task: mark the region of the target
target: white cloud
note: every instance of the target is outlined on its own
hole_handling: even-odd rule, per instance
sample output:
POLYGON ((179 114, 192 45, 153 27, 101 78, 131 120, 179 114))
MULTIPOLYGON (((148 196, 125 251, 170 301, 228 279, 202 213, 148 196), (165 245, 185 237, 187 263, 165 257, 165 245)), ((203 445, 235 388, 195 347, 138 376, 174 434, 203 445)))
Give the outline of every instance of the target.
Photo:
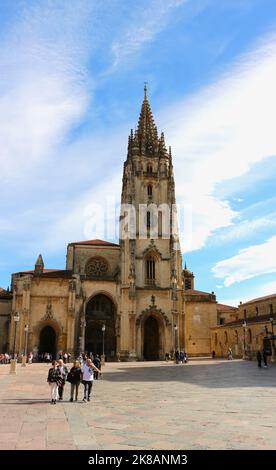
POLYGON ((140 3, 133 11, 133 18, 129 20, 127 28, 121 33, 119 38, 113 41, 111 48, 113 55, 113 63, 111 68, 108 72, 114 71, 124 61, 136 53, 145 45, 153 40, 159 32, 161 32, 167 25, 175 8, 177 8, 190 0, 166 0, 166 3, 162 0, 152 0, 146 2, 146 6, 141 7, 140 3))
POLYGON ((235 306, 237 307, 240 303, 240 302, 244 303, 263 296, 272 295, 276 293, 276 281, 272 281, 267 283, 261 284, 263 283, 258 283, 258 285, 255 285, 254 288, 249 288, 248 291, 247 295, 242 295, 238 298, 230 298, 226 296, 221 299, 219 299, 219 303, 223 303, 223 304, 235 306))
POLYGON ((167 108, 160 113, 162 125, 166 132, 167 141, 172 144, 176 177, 176 188, 178 200, 183 200, 193 208, 193 224, 192 233, 186 236, 193 241, 184 247, 184 252, 202 248, 216 229, 234 224, 237 214, 226 200, 222 200, 215 194, 218 183, 245 175, 254 164, 272 155, 276 155, 275 125, 276 93, 274 78, 276 74, 276 36, 269 38, 253 52, 245 55, 212 85, 183 101, 167 108))
POLYGON ((276 235, 261 244, 255 245, 239 250, 238 254, 230 258, 218 262, 212 269, 212 271, 217 278, 224 279, 224 285, 228 287, 235 283, 250 279, 260 275, 276 272, 276 256, 274 255, 276 252, 276 235))
POLYGON ((276 228, 276 213, 272 213, 268 215, 268 216, 250 220, 245 220, 230 227, 225 232, 221 232, 214 236, 214 243, 229 241, 234 240, 240 240, 248 237, 253 235, 254 236, 258 230, 263 230, 269 228, 276 228))
POLYGON ((70 209, 63 213, 58 214, 57 220, 50 227, 46 237, 40 240, 40 246, 48 252, 54 252, 58 249, 63 249, 68 242, 82 240, 99 238, 117 241, 119 235, 116 233, 119 216, 119 198, 121 182, 121 171, 108 179, 104 180, 97 186, 84 193, 72 203, 70 205, 70 209))
MULTIPOLYGON (((224 237, 246 237, 250 230, 261 228, 262 223, 272 226, 268 220, 251 221, 234 226, 238 213, 232 209, 228 201, 220 199, 216 194, 216 184, 246 174, 250 166, 272 154, 276 149, 272 119, 276 105, 276 95, 274 91, 273 69, 276 75, 276 38, 269 38, 266 44, 244 58, 213 85, 184 101, 161 111, 156 121, 158 125, 161 119, 162 127, 166 132, 167 141, 172 144, 176 183, 177 201, 185 207, 184 234, 182 238, 182 250, 185 252, 202 248, 217 229, 230 226, 230 233, 224 237), (258 113, 252 113, 252 102, 258 111, 258 113), (192 225, 188 224, 191 218, 192 225)), ((95 185, 95 192, 105 194, 106 185, 100 182, 95 185)), ((79 227, 74 217, 67 219, 65 213, 66 227, 71 219, 72 226, 70 232, 79 227)), ((96 149, 99 156, 106 153, 105 142, 96 149)), ((78 197, 72 204, 77 207, 80 200, 83 208, 83 200, 88 199, 84 194, 83 199, 78 197)), ((117 189, 120 176, 116 171, 113 176, 117 189)), ((126 142, 125 127, 121 135, 121 141, 126 142)), ((120 137, 116 129, 117 149, 120 137)), ((109 143, 115 138, 110 132, 109 143)), ((180 224, 182 230, 184 224, 180 224)))
POLYGON ((50 2, 31 5, 25 10, 20 10, 15 23, 11 25, 1 43, 0 56, 1 71, 0 76, 0 139, 1 145, 0 154, 1 176, 3 180, 17 177, 30 176, 29 173, 33 173, 33 165, 48 158, 51 153, 62 140, 69 129, 86 111, 89 101, 85 63, 88 52, 84 33, 79 32, 80 26, 85 19, 86 6, 89 9, 87 0, 82 0, 77 12, 70 1, 62 6, 50 2))
POLYGON ((276 293, 276 280, 274 281, 273 281, 266 283, 261 286, 260 287, 258 291, 258 297, 262 296, 271 295, 276 293))

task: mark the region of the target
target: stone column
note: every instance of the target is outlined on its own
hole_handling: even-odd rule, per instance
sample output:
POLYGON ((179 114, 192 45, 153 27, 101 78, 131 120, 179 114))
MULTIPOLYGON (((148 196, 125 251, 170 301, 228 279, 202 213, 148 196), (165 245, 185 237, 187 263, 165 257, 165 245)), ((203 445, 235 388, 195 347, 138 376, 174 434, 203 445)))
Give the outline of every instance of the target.
POLYGON ((136 340, 136 323, 135 325, 136 316, 134 312, 130 312, 129 314, 129 318, 130 336, 130 358, 135 359, 136 359, 136 352, 135 348, 136 340))

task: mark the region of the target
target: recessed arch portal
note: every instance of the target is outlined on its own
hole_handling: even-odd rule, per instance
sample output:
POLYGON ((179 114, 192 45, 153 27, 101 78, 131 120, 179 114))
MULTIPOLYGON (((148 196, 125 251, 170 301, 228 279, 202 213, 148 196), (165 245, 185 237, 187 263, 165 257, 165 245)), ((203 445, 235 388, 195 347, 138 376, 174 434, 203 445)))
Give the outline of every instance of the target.
POLYGON ((160 331, 159 324, 157 320, 154 316, 150 316, 145 320, 144 327, 144 343, 143 347, 144 353, 144 359, 151 361, 159 359, 160 339, 160 331))
POLYGON ((52 358, 56 358, 57 344, 57 336, 55 331, 53 327, 52 327, 48 325, 44 327, 43 327, 40 333, 39 340, 39 354, 43 354, 47 353, 51 354, 52 358))
POLYGON ((116 355, 116 339, 115 328, 116 306, 110 297, 102 293, 100 293, 92 297, 88 302, 86 308, 86 318, 85 341, 85 351, 89 353, 102 355, 104 353, 107 359, 115 359, 116 355), (105 331, 102 330, 103 325, 105 325, 105 331))

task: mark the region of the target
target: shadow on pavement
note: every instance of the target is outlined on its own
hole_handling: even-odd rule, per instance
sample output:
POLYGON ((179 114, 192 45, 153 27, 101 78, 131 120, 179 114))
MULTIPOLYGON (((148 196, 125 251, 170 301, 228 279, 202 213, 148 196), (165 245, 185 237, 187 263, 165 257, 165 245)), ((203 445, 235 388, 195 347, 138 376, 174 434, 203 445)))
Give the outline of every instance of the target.
POLYGON ((266 368, 257 368, 257 362, 239 361, 227 361, 221 362, 195 364, 191 362, 187 364, 161 364, 157 366, 136 367, 132 365, 128 368, 125 364, 121 369, 117 369, 116 373, 112 372, 104 371, 103 380, 113 382, 165 382, 174 381, 201 385, 212 388, 254 387, 270 387, 276 384, 276 364, 271 364, 266 368))

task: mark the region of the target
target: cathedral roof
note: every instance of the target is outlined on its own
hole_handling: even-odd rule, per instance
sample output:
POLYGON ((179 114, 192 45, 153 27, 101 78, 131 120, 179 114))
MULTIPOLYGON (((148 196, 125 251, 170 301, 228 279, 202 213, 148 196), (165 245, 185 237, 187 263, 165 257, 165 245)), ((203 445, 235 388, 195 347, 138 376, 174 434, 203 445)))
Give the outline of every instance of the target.
POLYGON ((119 245, 117 244, 102 240, 98 239, 94 239, 96 240, 90 240, 71 242, 70 245, 84 245, 101 246, 114 246, 119 247, 119 245))
MULTIPOLYGON (((64 270, 58 269, 51 269, 43 268, 43 274, 46 273, 55 272, 59 272, 64 270)), ((33 273, 36 271, 34 270, 27 270, 23 271, 20 272, 24 273, 33 273)))
POLYGON ((53 269, 48 269, 44 268, 43 271, 38 273, 34 270, 29 270, 21 271, 14 274, 18 275, 22 275, 27 274, 38 275, 41 277, 60 278, 69 278, 73 275, 71 270, 53 269))
POLYGON ((187 293, 189 295, 210 295, 211 293, 206 292, 192 289, 188 289, 184 292, 187 293))
POLYGON ((184 291, 185 295, 188 299, 188 301, 208 301, 214 302, 216 301, 216 297, 214 293, 215 292, 210 293, 192 289, 188 289, 184 291))

